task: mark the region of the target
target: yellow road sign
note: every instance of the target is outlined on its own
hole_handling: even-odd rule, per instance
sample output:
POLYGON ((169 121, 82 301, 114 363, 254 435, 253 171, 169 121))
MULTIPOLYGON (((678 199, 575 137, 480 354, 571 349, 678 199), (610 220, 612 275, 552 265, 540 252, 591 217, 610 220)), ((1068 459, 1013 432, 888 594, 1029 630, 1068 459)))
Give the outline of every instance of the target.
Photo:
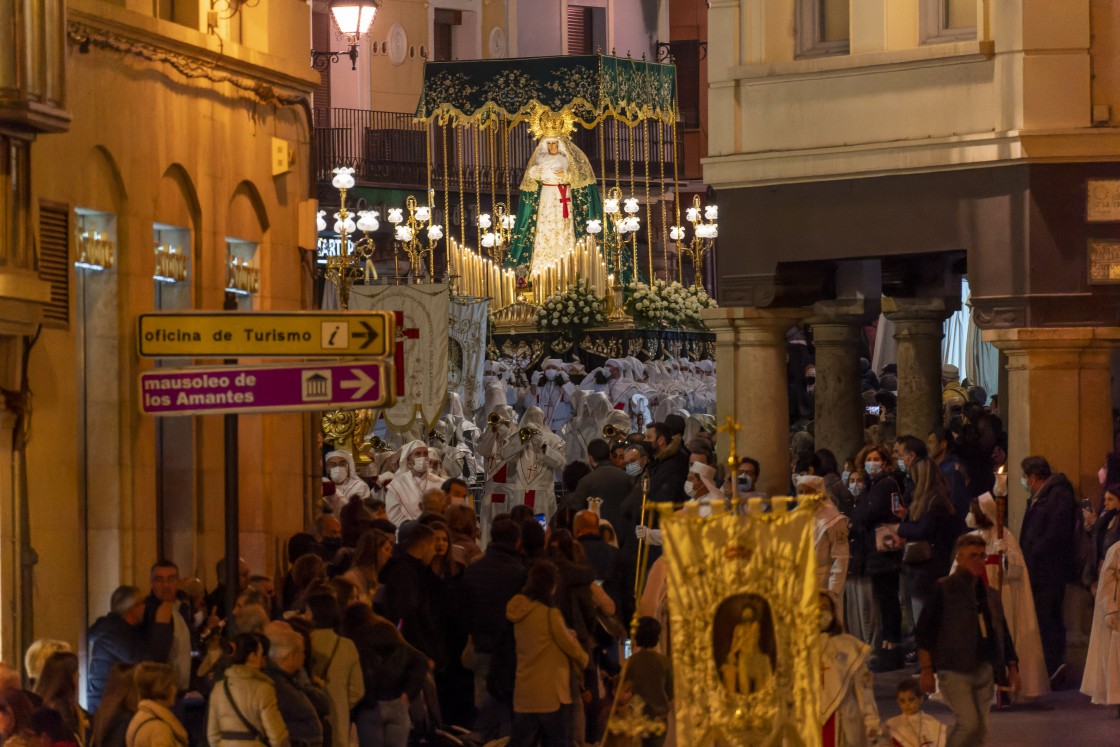
POLYGON ((395 346, 394 316, 393 312, 178 312, 142 314, 138 320, 138 348, 141 357, 235 358, 240 357, 383 357, 391 355, 395 346))

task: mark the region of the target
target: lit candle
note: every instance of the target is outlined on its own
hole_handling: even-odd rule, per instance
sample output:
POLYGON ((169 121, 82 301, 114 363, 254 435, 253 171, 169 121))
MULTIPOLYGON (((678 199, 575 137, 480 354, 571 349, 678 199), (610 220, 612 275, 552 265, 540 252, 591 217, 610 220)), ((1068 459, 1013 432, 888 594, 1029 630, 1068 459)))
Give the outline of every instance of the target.
POLYGON ((1008 476, 1005 472, 1003 467, 1001 466, 1000 470, 995 473, 995 481, 992 492, 994 496, 1007 496, 1007 482, 1008 476))

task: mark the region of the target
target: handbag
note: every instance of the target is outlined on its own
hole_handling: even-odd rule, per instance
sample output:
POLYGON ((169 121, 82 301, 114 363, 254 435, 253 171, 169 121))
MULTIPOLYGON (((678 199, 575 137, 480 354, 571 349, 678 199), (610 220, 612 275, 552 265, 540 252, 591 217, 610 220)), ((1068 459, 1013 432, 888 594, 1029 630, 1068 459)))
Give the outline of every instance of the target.
POLYGON ((877 552, 896 552, 903 549, 907 542, 897 534, 898 524, 880 524, 875 527, 875 548, 877 552))
POLYGON ((932 559, 933 551, 933 547, 931 543, 926 540, 908 542, 904 545, 902 563, 909 565, 914 565, 923 563, 932 559))

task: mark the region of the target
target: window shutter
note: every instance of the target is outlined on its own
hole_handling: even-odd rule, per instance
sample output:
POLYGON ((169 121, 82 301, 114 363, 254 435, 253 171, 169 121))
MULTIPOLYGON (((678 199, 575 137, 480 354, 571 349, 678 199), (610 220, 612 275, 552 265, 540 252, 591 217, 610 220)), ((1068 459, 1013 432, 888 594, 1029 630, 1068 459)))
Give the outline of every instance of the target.
POLYGON ((592 54, 592 27, 591 8, 576 6, 569 6, 567 22, 568 26, 568 53, 573 55, 592 54))
POLYGON ((51 285, 51 300, 43 309, 43 323, 46 327, 69 330, 70 312, 69 302, 70 258, 69 250, 70 230, 70 213, 68 205, 41 201, 39 207, 39 253, 38 270, 39 278, 51 285))
MULTIPOLYGON (((329 126, 329 117, 331 105, 331 81, 330 74, 331 66, 327 65, 325 69, 320 72, 320 82, 313 92, 313 112, 316 125, 320 127, 329 126)), ((330 13, 321 11, 314 11, 312 19, 312 40, 313 48, 318 51, 331 51, 333 38, 333 28, 330 13)))

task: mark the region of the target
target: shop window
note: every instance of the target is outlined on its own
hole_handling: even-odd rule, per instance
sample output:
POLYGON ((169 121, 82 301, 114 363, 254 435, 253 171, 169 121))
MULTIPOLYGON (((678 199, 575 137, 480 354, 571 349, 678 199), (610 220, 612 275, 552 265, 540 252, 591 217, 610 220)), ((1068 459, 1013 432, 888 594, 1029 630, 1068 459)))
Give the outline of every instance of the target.
POLYGON ((850 49, 850 0, 797 0, 796 13, 796 44, 798 58, 848 54, 850 49))
POLYGON ((51 284, 51 301, 43 308, 43 325, 50 328, 69 329, 70 323, 70 213, 68 205, 44 201, 39 202, 39 238, 38 273, 40 279, 51 284))
POLYGON ((260 289, 260 269, 257 255, 258 243, 227 238, 226 292, 232 295, 236 300, 238 310, 247 311, 253 309, 253 299, 260 289))
POLYGON ((920 22, 920 38, 922 44, 947 43, 972 40, 977 37, 977 0, 922 0, 920 22))

